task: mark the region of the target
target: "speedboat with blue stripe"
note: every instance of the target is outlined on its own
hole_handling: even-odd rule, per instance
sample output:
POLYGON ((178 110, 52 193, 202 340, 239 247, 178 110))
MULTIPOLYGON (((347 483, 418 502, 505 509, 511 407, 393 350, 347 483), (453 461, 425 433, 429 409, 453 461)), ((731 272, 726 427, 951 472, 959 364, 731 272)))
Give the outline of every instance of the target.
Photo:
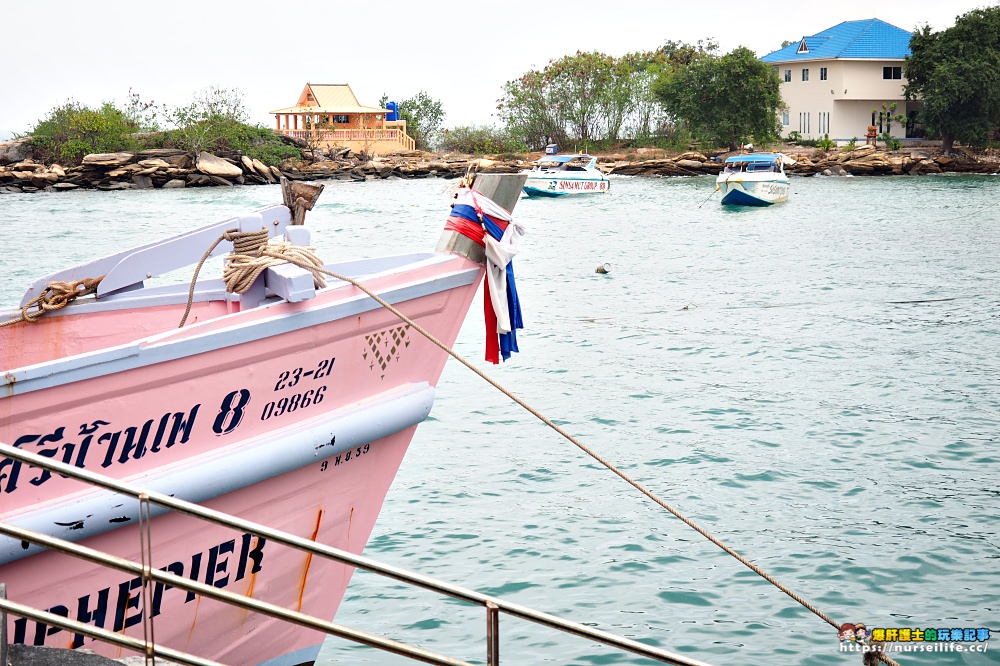
POLYGON ((606 175, 596 166, 597 158, 586 154, 555 154, 542 157, 532 169, 521 172, 528 176, 522 188, 526 195, 534 197, 555 197, 582 194, 606 193, 611 185, 606 175))
POLYGON ((789 194, 789 181, 784 169, 785 164, 795 164, 794 160, 781 153, 746 153, 727 158, 724 163, 724 169, 716 179, 716 190, 722 192, 722 205, 764 206, 787 201, 789 194))

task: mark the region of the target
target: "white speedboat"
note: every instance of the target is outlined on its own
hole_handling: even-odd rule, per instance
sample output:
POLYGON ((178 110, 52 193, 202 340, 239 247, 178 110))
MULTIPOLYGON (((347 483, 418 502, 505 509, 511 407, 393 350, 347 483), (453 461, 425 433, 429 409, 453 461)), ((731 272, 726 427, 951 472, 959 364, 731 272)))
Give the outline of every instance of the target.
POLYGON ((781 153, 748 153, 730 157, 725 160, 724 169, 716 179, 716 189, 722 192, 722 204, 731 205, 764 206, 786 201, 789 195, 789 181, 784 169, 785 164, 794 164, 794 160, 781 153))
POLYGON ((609 190, 609 181, 606 175, 596 167, 596 157, 584 154, 571 154, 559 155, 544 155, 533 168, 522 172, 528 176, 523 188, 524 193, 529 196, 552 197, 580 194, 604 193, 609 190))

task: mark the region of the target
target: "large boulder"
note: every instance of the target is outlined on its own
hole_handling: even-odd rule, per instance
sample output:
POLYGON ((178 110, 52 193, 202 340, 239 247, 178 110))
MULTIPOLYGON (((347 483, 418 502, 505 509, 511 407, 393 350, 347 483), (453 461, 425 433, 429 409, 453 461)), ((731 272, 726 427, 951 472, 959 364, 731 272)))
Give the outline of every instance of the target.
POLYGON ((234 178, 243 174, 243 170, 234 164, 224 159, 203 151, 197 157, 196 169, 206 175, 210 176, 234 178))
POLYGON ((930 173, 941 173, 942 170, 937 162, 932 159, 924 159, 918 161, 910 167, 908 173, 914 175, 930 173))
POLYGON ((677 162, 681 160, 690 160, 697 161, 703 163, 709 160, 704 154, 694 151, 687 151, 675 157, 673 161, 677 162))
POLYGON ((149 149, 141 152, 138 156, 140 160, 151 159, 161 159, 174 167, 186 169, 192 168, 194 154, 186 151, 178 149, 149 149))
POLYGON ((24 161, 33 157, 33 148, 30 137, 23 138, 5 142, 0 142, 0 164, 11 164, 24 161))
POLYGON ((850 151, 846 151, 847 160, 855 160, 863 158, 876 152, 875 146, 868 144, 857 147, 850 151))
POLYGON ((92 166, 117 167, 130 163, 135 157, 132 153, 124 152, 119 152, 115 153, 108 153, 90 154, 85 156, 82 161, 83 165, 92 166))
MULTIPOLYGON (((678 159, 674 162, 679 168, 687 169, 700 170, 706 162, 698 160, 684 158, 686 159, 678 159)), ((717 170, 722 167, 714 169, 717 170)))
POLYGON ((277 182, 269 167, 258 159, 254 158, 252 164, 254 171, 266 179, 270 182, 277 182))
POLYGON ((172 165, 162 158, 150 158, 146 159, 140 159, 137 164, 145 169, 168 168, 172 165))
POLYGON ((821 173, 825 176, 835 176, 842 177, 850 175, 844 168, 841 164, 835 164, 825 169, 821 173))

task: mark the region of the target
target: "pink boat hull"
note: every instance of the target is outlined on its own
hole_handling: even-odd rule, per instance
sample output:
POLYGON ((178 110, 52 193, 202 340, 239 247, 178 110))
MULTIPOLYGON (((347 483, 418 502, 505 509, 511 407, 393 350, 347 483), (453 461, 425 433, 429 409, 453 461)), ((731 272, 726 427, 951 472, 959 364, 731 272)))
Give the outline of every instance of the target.
MULTIPOLYGON (((176 329, 184 304, 115 309, 98 314, 66 315, 3 329, 3 367, 13 368, 0 401, 0 442, 203 505, 360 555, 418 423, 427 416, 447 354, 352 286, 341 284, 300 303, 279 302, 243 311, 236 302, 198 302, 186 327, 176 329)), ((144 618, 152 619, 157 644, 231 664, 298 663, 312 660, 324 635, 173 589, 157 588, 151 608, 144 608, 137 578, 58 553, 29 550, 0 536, 0 574, 9 599, 141 638, 144 618)), ((152 519, 152 563, 157 568, 325 619, 333 618, 353 569, 176 513, 152 519)), ((0 456, 0 520, 41 531, 137 562, 140 557, 136 502, 0 456)), ((367 284, 449 347, 454 343, 483 274, 480 266, 457 255, 434 255, 371 276, 367 284)), ((7 629, 14 642, 59 647, 86 647, 109 657, 122 657, 122 649, 10 616, 7 629)))
MULTIPOLYGON (((139 579, 117 571, 98 568, 85 561, 49 551, 11 563, 0 570, 10 599, 141 638, 144 613, 152 617, 155 643, 229 664, 257 664, 289 654, 288 664, 312 660, 325 635, 183 591, 154 586, 153 609, 144 608, 139 579)), ((178 514, 168 514, 152 520, 152 559, 154 566, 198 581, 321 618, 332 619, 344 595, 354 569, 302 552, 178 514)), ((365 446, 364 454, 323 470, 320 462, 205 503, 209 507, 358 554, 362 552, 414 430, 410 429, 365 446)), ((122 649, 23 619, 9 618, 8 634, 14 642, 65 648, 85 647, 113 659, 129 655, 122 649)), ((138 527, 125 527, 81 542, 86 546, 140 562, 138 527)))

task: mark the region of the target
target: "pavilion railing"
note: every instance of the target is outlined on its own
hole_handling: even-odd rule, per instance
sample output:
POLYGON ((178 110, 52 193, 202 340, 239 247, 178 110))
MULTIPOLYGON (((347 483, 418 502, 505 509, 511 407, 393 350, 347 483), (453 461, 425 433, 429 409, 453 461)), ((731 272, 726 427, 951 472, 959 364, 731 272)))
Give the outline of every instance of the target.
POLYGON ((414 139, 408 136, 403 130, 395 129, 362 129, 358 128, 342 129, 320 129, 284 129, 274 130, 281 134, 307 141, 317 141, 333 143, 361 143, 390 142, 399 144, 401 149, 413 150, 415 146, 414 139))

